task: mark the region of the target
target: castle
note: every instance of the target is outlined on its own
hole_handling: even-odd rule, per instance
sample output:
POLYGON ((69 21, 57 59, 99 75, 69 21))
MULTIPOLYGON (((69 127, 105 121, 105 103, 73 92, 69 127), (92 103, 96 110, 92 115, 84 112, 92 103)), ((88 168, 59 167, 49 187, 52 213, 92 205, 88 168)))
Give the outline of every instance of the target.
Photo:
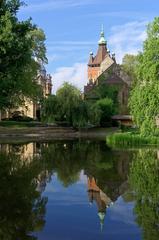
POLYGON ((100 39, 98 43, 98 47, 97 54, 96 53, 95 57, 91 51, 88 64, 88 82, 86 86, 84 88, 84 93, 85 99, 98 99, 98 96, 95 96, 91 94, 93 89, 94 89, 101 84, 106 87, 106 86, 110 87, 109 86, 113 87, 114 86, 118 89, 117 94, 118 101, 119 105, 119 113, 124 114, 126 114, 128 110, 127 108, 128 98, 130 86, 130 80, 128 76, 123 72, 121 68, 116 62, 115 55, 114 53, 111 55, 109 50, 108 50, 103 28, 100 35, 100 39))
MULTIPOLYGON (((1 114, 1 119, 6 119, 20 116, 25 117, 23 116, 27 117, 37 120, 35 119, 40 119, 40 115, 41 107, 39 102, 31 100, 32 99, 26 98, 25 99, 24 104, 15 109, 11 109, 8 111, 2 111, 1 114)), ((52 79, 51 75, 47 74, 46 71, 45 67, 41 64, 40 70, 38 72, 36 80, 37 84, 41 86, 43 97, 46 98, 50 95, 51 95, 52 89, 52 79)))

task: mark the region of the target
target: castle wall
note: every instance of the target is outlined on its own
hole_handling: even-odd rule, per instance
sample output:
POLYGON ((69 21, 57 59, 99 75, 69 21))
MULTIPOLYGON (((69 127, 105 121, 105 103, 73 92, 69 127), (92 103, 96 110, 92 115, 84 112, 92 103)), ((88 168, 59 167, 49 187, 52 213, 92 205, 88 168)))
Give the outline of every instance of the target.
POLYGON ((89 82, 91 79, 93 82, 94 83, 99 75, 100 69, 100 67, 92 67, 88 66, 88 78, 89 82))

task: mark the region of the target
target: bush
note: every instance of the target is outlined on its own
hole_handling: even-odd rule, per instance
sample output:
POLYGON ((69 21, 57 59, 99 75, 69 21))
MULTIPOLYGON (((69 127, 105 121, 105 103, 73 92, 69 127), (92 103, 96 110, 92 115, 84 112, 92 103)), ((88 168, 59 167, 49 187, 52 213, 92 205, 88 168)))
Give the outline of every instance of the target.
POLYGON ((113 102, 112 99, 108 98, 104 98, 99 100, 91 106, 90 120, 91 122, 92 123, 98 126, 110 126, 111 120, 112 115, 115 113, 115 107, 113 102))
POLYGON ((133 146, 150 145, 159 145, 159 138, 155 136, 145 137, 141 136, 140 134, 136 134, 131 132, 126 132, 128 133, 117 133, 107 136, 106 141, 108 145, 113 146, 122 146, 120 147, 133 146))

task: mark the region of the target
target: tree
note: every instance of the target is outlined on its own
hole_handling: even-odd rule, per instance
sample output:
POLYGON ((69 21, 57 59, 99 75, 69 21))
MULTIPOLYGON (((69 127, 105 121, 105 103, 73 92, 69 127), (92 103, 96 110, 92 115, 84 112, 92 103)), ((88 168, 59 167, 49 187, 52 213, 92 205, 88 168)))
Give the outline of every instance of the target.
POLYGON ((59 116, 60 120, 66 121, 70 124, 72 125, 73 121, 73 115, 74 111, 78 106, 79 102, 81 98, 81 94, 79 90, 74 86, 71 84, 65 82, 62 87, 58 90, 56 95, 58 99, 59 105, 59 116))
POLYGON ((59 106, 57 97, 54 95, 52 95, 47 98, 43 100, 42 105, 42 121, 47 122, 55 122, 58 118, 58 116, 59 106))
POLYGON ((138 61, 138 55, 136 55, 126 54, 123 58, 121 67, 122 71, 128 75, 131 79, 131 81, 133 84, 136 79, 136 69, 137 67, 139 62, 138 61))
POLYGON ((19 21, 17 17, 17 13, 19 9, 22 4, 19 0, 3 0, 0 4, 0 90, 0 109, 4 109, 14 107, 22 103, 25 97, 34 98, 41 93, 40 89, 37 84, 35 80, 39 66, 38 61, 47 62, 45 54, 46 51, 44 43, 45 37, 44 32, 31 22, 31 19, 24 21, 19 21))
POLYGON ((108 98, 104 98, 97 101, 93 104, 91 108, 90 119, 91 122, 98 125, 104 125, 109 122, 111 121, 111 116, 115 113, 115 109, 114 104, 112 99, 108 98))
POLYGON ((91 98, 92 99, 96 100, 99 99, 108 98, 112 99, 114 103, 114 106, 118 107, 118 95, 119 89, 120 87, 113 85, 106 84, 106 80, 112 72, 110 69, 108 72, 108 76, 101 75, 99 78, 98 84, 93 87, 87 94, 86 92, 86 100, 87 98, 89 102, 91 98))
POLYGON ((44 99, 42 106, 42 120, 48 122, 55 122, 57 121, 62 122, 66 122, 70 125, 76 127, 83 127, 87 125, 88 119, 88 109, 87 104, 82 98, 80 91, 74 86, 68 83, 64 83, 62 87, 58 90, 56 95, 50 96, 46 99, 44 99))
POLYGON ((152 135, 156 134, 156 123, 155 119, 159 112, 159 95, 158 97, 159 87, 158 83, 159 79, 159 17, 156 17, 153 22, 148 25, 147 30, 147 38, 144 43, 143 48, 143 52, 139 54, 138 59, 139 63, 137 66, 137 80, 131 92, 131 95, 129 101, 130 110, 135 122, 140 129, 142 135, 152 135))
POLYGON ((86 101, 85 101, 81 99, 78 104, 74 109, 73 114, 73 126, 76 127, 84 127, 88 125, 89 119, 89 106, 86 101))
POLYGON ((99 105, 95 104, 96 103, 92 104, 93 103, 89 104, 90 108, 89 106, 89 117, 90 123, 96 126, 100 126, 100 121, 102 113, 100 108, 99 105))

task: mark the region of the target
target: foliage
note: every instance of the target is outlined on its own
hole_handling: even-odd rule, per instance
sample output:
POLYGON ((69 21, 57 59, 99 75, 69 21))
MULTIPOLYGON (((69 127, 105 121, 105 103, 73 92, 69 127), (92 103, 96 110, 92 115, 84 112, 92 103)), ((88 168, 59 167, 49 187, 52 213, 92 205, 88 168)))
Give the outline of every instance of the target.
POLYGON ((98 100, 95 104, 98 106, 101 112, 100 123, 100 125, 103 125, 105 122, 110 121, 111 121, 111 116, 115 113, 114 110, 114 104, 112 99, 108 98, 105 98, 98 100))
POLYGON ((60 108, 58 106, 58 100, 56 96, 54 95, 50 95, 52 96, 48 96, 48 98, 44 99, 42 103, 42 114, 41 112, 42 121, 50 123, 55 121, 57 118, 57 114, 60 108))
POLYGON ((111 118, 111 117, 114 113, 114 106, 113 101, 109 98, 100 99, 94 103, 95 102, 90 102, 83 100, 80 92, 77 88, 72 85, 68 83, 64 83, 64 84, 57 92, 56 96, 50 96, 46 99, 44 101, 42 105, 42 120, 48 122, 54 122, 58 121, 62 122, 66 122, 75 127, 86 127, 89 123, 95 125, 102 125, 107 122, 110 122, 111 118))
POLYGON ((50 96, 46 99, 44 100, 42 110, 42 119, 43 121, 52 122, 60 121, 61 122, 66 122, 75 127, 84 127, 87 125, 89 116, 87 103, 86 102, 82 100, 82 97, 80 91, 74 86, 68 83, 64 83, 62 87, 58 90, 56 96, 50 96))
POLYGON ((100 106, 95 103, 94 104, 90 104, 89 115, 90 123, 96 126, 99 126, 100 125, 101 115, 102 117, 102 112, 100 108, 100 106))
POLYGON ((89 117, 89 107, 86 101, 85 101, 81 99, 80 99, 77 106, 74 109, 72 118, 73 120, 73 126, 76 127, 86 127, 88 125, 89 117))
POLYGON ((111 117, 114 113, 114 104, 112 100, 113 99, 107 98, 102 98, 104 99, 97 100, 94 104, 90 105, 90 122, 95 125, 98 125, 102 126, 106 124, 106 123, 111 121, 111 117))
POLYGON ((59 107, 60 113, 59 113, 61 121, 62 120, 64 120, 70 123, 71 125, 73 122, 73 114, 74 110, 78 105, 81 98, 81 94, 79 90, 74 86, 73 85, 66 82, 65 82, 61 88, 57 91, 56 95, 58 99, 58 101, 60 105, 59 107))
POLYGON ((144 137, 142 135, 133 133, 132 132, 128 132, 126 133, 117 133, 107 136, 106 141, 108 145, 113 146, 128 147, 146 145, 159 145, 159 138, 154 136, 144 137))
POLYGON ((159 162, 157 158, 157 151, 143 149, 134 154, 134 160, 132 163, 130 170, 129 182, 130 182, 132 188, 134 189, 136 201, 135 202, 135 209, 134 209, 136 216, 137 223, 142 227, 143 231, 143 240, 158 240, 159 232, 158 223, 159 225, 159 210, 158 206, 159 198, 159 162))
POLYGON ((32 23, 30 19, 25 21, 19 21, 17 17, 17 13, 19 9, 22 4, 19 0, 5 0, 0 2, 0 90, 1 88, 0 97, 0 109, 4 109, 17 106, 23 102, 25 96, 33 99, 37 96, 41 96, 41 90, 38 86, 35 80, 38 70, 40 66, 36 60, 45 62, 47 61, 45 55, 46 50, 44 44, 45 36, 42 30, 32 23))
POLYGON ((135 122, 140 129, 142 135, 146 136, 150 135, 154 135, 156 132, 156 123, 155 119, 159 112, 159 95, 158 97, 159 87, 158 83, 159 77, 159 57, 158 59, 159 53, 159 17, 156 17, 153 22, 148 25, 147 32, 147 38, 144 43, 143 48, 143 52, 139 54, 138 59, 139 63, 137 66, 137 80, 134 87, 131 92, 131 95, 129 100, 129 104, 130 110, 135 122))
POLYGON ((98 85, 94 86, 92 90, 87 93, 86 98, 86 99, 90 100, 88 99, 96 99, 94 100, 98 99, 99 101, 99 99, 108 98, 112 99, 113 103, 114 101, 114 105, 117 109, 118 105, 118 94, 119 88, 118 86, 114 86, 106 84, 106 82, 105 75, 104 77, 103 75, 99 77, 99 80, 98 85))
POLYGON ((131 79, 132 84, 134 84, 135 81, 136 83, 136 70, 139 63, 138 59, 138 55, 136 55, 126 54, 123 58, 121 67, 122 71, 128 75, 131 79))
POLYGON ((130 103, 129 103, 132 115, 136 124, 136 125, 140 127, 141 134, 147 136, 156 134, 156 123, 155 119, 159 112, 158 106, 159 102, 159 97, 158 93, 159 91, 159 87, 158 83, 150 84, 152 83, 147 83, 147 84, 143 86, 139 85, 137 88, 137 86, 132 90, 130 98, 130 103))

